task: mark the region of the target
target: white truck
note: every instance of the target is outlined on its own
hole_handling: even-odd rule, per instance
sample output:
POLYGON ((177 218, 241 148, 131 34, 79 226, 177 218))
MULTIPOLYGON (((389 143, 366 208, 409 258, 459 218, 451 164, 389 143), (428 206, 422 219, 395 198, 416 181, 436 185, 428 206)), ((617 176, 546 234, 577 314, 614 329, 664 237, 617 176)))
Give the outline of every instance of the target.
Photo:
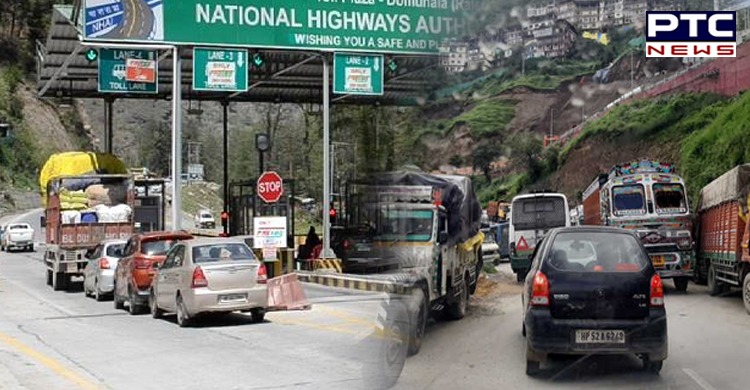
POLYGON ((360 273, 391 280, 405 287, 412 299, 408 312, 410 317, 409 354, 415 354, 420 349, 429 313, 437 317, 457 320, 465 316, 469 298, 475 291, 482 266, 481 248, 484 237, 480 229, 481 207, 474 193, 470 179, 462 176, 433 175, 417 171, 402 171, 384 174, 368 184, 355 186, 348 202, 347 218, 350 227, 365 226, 370 230, 365 240, 361 236, 343 239, 357 238, 357 245, 341 245, 347 252, 338 254, 343 260, 343 273, 360 273))
POLYGON ((0 241, 0 248, 4 251, 21 250, 34 252, 34 231, 28 223, 12 223, 5 227, 2 236, 2 241, 0 241))

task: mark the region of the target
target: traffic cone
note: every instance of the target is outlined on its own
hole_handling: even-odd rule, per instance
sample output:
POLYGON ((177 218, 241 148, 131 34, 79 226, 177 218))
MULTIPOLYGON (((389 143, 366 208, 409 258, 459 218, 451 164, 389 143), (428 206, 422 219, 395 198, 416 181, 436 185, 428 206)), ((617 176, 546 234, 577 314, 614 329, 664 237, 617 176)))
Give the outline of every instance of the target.
POLYGON ((311 308, 303 288, 296 275, 292 273, 273 278, 267 281, 268 291, 268 300, 267 311, 273 311, 296 310, 307 310, 311 308))

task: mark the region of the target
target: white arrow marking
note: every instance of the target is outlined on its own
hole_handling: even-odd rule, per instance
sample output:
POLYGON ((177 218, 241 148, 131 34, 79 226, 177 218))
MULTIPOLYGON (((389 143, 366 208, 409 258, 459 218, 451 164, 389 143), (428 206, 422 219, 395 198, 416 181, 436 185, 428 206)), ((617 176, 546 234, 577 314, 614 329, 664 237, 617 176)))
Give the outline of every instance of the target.
POLYGON ((244 63, 244 54, 243 52, 239 52, 238 54, 238 58, 237 63, 239 67, 243 67, 244 63))
POLYGON ((374 64, 373 68, 375 71, 379 71, 380 66, 379 63, 379 57, 375 57, 374 62, 374 64))

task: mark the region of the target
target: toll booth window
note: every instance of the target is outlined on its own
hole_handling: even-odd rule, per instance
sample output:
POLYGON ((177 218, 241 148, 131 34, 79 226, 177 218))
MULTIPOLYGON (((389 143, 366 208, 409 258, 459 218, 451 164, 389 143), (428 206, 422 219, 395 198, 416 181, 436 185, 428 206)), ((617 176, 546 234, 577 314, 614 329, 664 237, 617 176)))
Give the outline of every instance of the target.
POLYGON ((636 215, 645 214, 645 199, 643 186, 639 185, 628 185, 624 186, 617 186, 613 188, 612 193, 614 209, 614 214, 618 216, 636 215))
POLYGON ((653 185, 653 189, 656 207, 656 212, 661 214, 670 213, 685 213, 687 209, 686 199, 684 189, 681 184, 667 184, 659 183, 653 185))

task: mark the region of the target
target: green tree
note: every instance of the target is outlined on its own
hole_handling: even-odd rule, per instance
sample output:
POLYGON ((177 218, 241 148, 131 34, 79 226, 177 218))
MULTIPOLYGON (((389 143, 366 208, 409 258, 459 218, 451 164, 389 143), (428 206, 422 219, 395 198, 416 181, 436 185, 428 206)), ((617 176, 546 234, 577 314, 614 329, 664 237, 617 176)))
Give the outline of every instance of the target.
POLYGON ((532 181, 540 177, 543 170, 543 165, 541 162, 541 155, 543 151, 543 144, 541 139, 531 134, 517 134, 511 138, 508 144, 510 151, 510 157, 515 166, 522 168, 527 170, 532 181))
POLYGON ((482 170, 487 182, 491 182, 491 165, 494 160, 501 155, 501 150, 494 143, 486 142, 482 142, 472 153, 472 161, 473 167, 482 170))

